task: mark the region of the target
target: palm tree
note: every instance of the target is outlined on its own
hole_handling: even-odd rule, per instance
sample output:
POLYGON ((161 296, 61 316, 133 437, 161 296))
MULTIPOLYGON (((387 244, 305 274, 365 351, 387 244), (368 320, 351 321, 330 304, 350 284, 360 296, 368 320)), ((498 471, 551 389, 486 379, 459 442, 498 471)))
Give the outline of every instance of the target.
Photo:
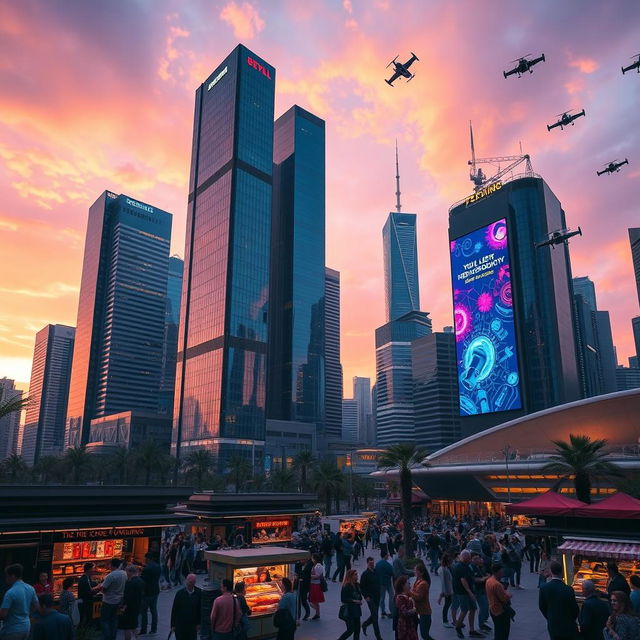
POLYGON ((184 459, 183 466, 187 474, 195 478, 197 491, 202 491, 203 483, 206 477, 210 475, 210 471, 214 464, 214 458, 211 452, 207 449, 198 449, 189 453, 184 459))
POLYGON ((234 485, 236 494, 240 492, 240 490, 244 484, 244 480, 250 476, 251 472, 251 466, 245 457, 238 455, 233 455, 228 462, 228 475, 234 485))
POLYGON ((401 499, 401 512, 403 523, 403 539, 407 556, 413 557, 413 537, 412 516, 411 512, 413 483, 412 478, 412 469, 417 466, 429 466, 426 461, 427 451, 413 442, 401 442, 390 446, 382 452, 378 462, 379 467, 386 470, 397 468, 399 472, 401 499))
POLYGON ((30 397, 22 397, 18 396, 10 399, 4 402, 0 401, 0 419, 10 414, 15 412, 19 412, 26 408, 26 407, 30 401, 30 397))
POLYGON ((24 478, 28 471, 28 467, 22 456, 13 453, 2 462, 2 467, 3 475, 7 476, 10 482, 14 483, 24 478))
POLYGON ((295 479, 295 477, 292 471, 288 469, 278 469, 270 474, 271 487, 273 491, 281 493, 290 491, 295 479))
POLYGON ((307 449, 300 452, 296 455, 293 461, 293 468, 298 474, 299 485, 298 488, 299 492, 304 492, 308 486, 308 476, 309 472, 314 465, 316 461, 311 451, 307 449))
POLYGON ((61 459, 57 456, 51 455, 41 456, 34 466, 32 471, 34 478, 43 484, 47 484, 59 473, 61 465, 61 459))
POLYGON ((312 477, 312 486, 317 495, 325 500, 325 515, 331 515, 331 499, 334 494, 338 495, 339 489, 343 482, 343 475, 334 463, 328 461, 324 461, 314 467, 312 477))
POLYGON ((591 503, 591 487, 593 482, 601 478, 618 477, 622 475, 620 468, 616 465, 606 460, 607 454, 604 450, 608 441, 604 439, 591 440, 590 436, 569 434, 569 442, 558 440, 552 442, 556 447, 556 453, 550 457, 550 462, 542 469, 542 473, 555 473, 562 474, 566 477, 573 476, 573 482, 577 499, 589 504, 591 503))
POLYGON ((64 463, 71 475, 73 484, 78 484, 82 481, 91 465, 92 455, 86 451, 86 447, 84 445, 67 449, 63 457, 64 463))
POLYGON ((134 453, 135 462, 141 466, 145 473, 145 485, 149 485, 151 480, 152 473, 158 466, 159 461, 163 454, 163 452, 160 446, 155 440, 148 439, 138 446, 134 453))
POLYGON ((113 470, 117 476, 117 480, 120 485, 128 484, 128 475, 129 469, 132 459, 131 452, 124 446, 118 446, 113 452, 109 454, 108 459, 107 469, 113 470))

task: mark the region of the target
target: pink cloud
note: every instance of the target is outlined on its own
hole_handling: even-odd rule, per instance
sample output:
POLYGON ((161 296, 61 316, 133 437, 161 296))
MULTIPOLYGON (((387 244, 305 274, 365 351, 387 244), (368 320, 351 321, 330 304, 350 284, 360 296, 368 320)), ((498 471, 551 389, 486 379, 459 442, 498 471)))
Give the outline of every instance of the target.
POLYGON ((594 60, 589 58, 583 58, 579 59, 575 59, 570 62, 569 66, 579 69, 583 73, 590 74, 597 70, 599 67, 598 63, 594 60))
POLYGON ((250 2, 244 2, 240 5, 232 0, 221 11, 219 17, 233 27, 234 34, 238 39, 247 40, 251 39, 258 33, 263 30, 265 23, 259 14, 257 9, 250 2))

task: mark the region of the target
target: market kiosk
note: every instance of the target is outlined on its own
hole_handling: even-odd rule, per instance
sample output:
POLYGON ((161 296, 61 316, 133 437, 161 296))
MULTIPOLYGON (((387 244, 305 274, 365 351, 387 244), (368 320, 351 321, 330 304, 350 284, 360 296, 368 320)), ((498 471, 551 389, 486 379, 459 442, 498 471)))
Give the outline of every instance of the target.
POLYGON ((359 533, 365 533, 370 521, 368 515, 362 514, 351 514, 349 515, 342 515, 328 516, 323 518, 322 521, 323 526, 332 532, 341 534, 347 532, 355 531, 359 533))
POLYGON ((248 636, 249 640, 256 640, 275 637, 277 630, 273 624, 273 618, 284 590, 282 586, 282 578, 287 577, 293 581, 293 566, 297 561, 309 559, 309 552, 279 547, 262 547, 254 549, 244 549, 220 551, 205 551, 205 557, 208 562, 210 584, 226 579, 232 580, 234 586, 238 582, 244 582, 246 601, 252 611, 248 636))

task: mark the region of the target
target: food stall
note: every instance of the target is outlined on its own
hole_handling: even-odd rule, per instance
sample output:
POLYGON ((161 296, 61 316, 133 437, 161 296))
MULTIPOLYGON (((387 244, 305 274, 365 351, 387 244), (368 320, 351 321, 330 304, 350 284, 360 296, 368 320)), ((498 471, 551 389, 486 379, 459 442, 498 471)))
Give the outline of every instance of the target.
POLYGON ((635 574, 640 575, 640 540, 607 539, 592 537, 565 536, 564 541, 557 549, 561 554, 565 582, 574 588, 577 599, 582 599, 582 582, 587 579, 593 581, 597 589, 606 593, 608 578, 606 568, 607 562, 615 562, 621 574, 628 580, 631 575, 635 574))
POLYGON ((369 516, 362 514, 352 514, 346 515, 325 516, 321 521, 324 528, 329 530, 334 533, 342 533, 354 531, 361 533, 365 533, 369 523, 369 516))
POLYGON ((273 616, 283 593, 282 578, 287 577, 293 581, 293 563, 309 558, 309 552, 278 547, 262 547, 254 549, 243 549, 219 551, 205 551, 205 557, 208 562, 210 584, 229 578, 233 583, 244 582, 246 601, 252 612, 249 619, 250 625, 248 636, 249 640, 255 640, 274 637, 278 631, 273 624, 273 616))

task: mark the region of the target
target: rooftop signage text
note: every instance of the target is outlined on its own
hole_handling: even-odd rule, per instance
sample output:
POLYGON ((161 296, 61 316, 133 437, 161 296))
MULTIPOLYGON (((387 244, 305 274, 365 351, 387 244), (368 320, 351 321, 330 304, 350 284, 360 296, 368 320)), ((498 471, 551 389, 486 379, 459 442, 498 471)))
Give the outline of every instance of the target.
POLYGON ((493 183, 469 196, 464 199, 465 207, 501 189, 503 185, 502 181, 498 181, 493 183))
POLYGON ((126 198, 126 202, 128 205, 136 207, 150 213, 154 213, 154 211, 153 207, 141 203, 136 201, 129 198, 126 198))
POLYGON ((223 70, 218 73, 214 79, 210 82, 207 88, 208 91, 212 89, 228 71, 228 68, 225 66, 223 70))
POLYGON ((270 73, 269 69, 266 68, 259 63, 251 57, 247 57, 247 64, 262 73, 266 77, 271 79, 270 73))

